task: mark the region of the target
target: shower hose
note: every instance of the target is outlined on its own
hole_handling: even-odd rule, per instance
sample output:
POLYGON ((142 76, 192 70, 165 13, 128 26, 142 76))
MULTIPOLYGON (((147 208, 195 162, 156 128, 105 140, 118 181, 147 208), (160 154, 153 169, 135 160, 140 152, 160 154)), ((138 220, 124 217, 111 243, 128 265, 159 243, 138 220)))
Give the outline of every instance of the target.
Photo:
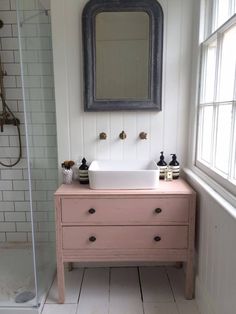
POLYGON ((5 90, 3 82, 3 76, 7 74, 3 71, 1 59, 0 60, 0 86, 1 92, 0 90, 0 95, 2 102, 2 106, 3 110, 1 115, 0 113, 0 122, 1 132, 3 132, 3 128, 4 124, 12 125, 16 126, 18 135, 19 147, 19 154, 17 159, 14 163, 6 164, 0 161, 0 165, 6 167, 10 168, 13 167, 18 164, 22 157, 22 145, 21 138, 20 125, 20 121, 16 117, 7 104, 5 98, 5 90), (8 117, 10 116, 11 118, 8 117))
POLYGON ((11 115, 13 119, 14 123, 15 127, 16 125, 18 135, 19 149, 19 154, 17 159, 14 163, 6 164, 0 161, 0 165, 6 167, 10 168, 13 167, 18 164, 22 157, 22 144, 21 140, 20 123, 18 119, 17 119, 6 103, 4 105, 6 109, 11 115))
MULTIPOLYGON (((13 167, 18 164, 22 157, 22 144, 21 140, 20 123, 18 119, 17 119, 11 110, 2 98, 4 109, 5 113, 6 112, 8 111, 12 117, 13 123, 16 126, 18 135, 19 149, 19 154, 17 159, 14 163, 6 164, 0 161, 0 165, 6 167, 10 168, 13 167)), ((2 92, 1 95, 2 97, 2 92)))

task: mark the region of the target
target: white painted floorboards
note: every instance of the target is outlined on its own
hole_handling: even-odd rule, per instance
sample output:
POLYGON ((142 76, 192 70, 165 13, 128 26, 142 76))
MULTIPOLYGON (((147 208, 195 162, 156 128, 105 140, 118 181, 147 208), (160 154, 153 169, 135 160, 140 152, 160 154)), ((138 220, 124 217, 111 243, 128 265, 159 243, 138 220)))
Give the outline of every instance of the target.
POLYGON ((190 301, 185 300, 184 295, 184 277, 183 270, 172 267, 122 267, 118 268, 85 268, 75 269, 71 272, 66 271, 66 291, 65 304, 61 305, 57 304, 57 287, 56 278, 51 288, 43 310, 42 314, 200 314, 194 300, 190 301))

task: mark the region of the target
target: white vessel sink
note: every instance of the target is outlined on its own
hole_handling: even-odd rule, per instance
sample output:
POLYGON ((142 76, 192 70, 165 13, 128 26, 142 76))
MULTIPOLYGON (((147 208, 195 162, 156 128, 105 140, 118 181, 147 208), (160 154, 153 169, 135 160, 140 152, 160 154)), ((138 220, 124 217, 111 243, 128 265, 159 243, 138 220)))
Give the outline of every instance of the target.
POLYGON ((98 161, 94 160, 91 164, 88 171, 89 176, 90 188, 93 189, 154 189, 158 187, 159 181, 159 168, 154 161, 98 161))

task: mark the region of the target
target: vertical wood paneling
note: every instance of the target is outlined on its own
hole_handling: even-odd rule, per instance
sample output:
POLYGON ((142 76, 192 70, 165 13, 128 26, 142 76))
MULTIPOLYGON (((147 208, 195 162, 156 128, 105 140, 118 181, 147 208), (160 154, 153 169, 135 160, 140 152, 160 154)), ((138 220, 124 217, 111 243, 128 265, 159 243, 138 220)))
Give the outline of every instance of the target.
POLYGON ((208 201, 209 205, 207 205, 206 214, 206 218, 207 226, 205 239, 206 243, 206 250, 205 254, 206 258, 205 269, 205 281, 208 292, 210 289, 211 271, 212 264, 212 260, 211 243, 212 229, 211 227, 212 223, 210 215, 210 210, 208 209, 212 207, 211 206, 209 199, 208 201))
POLYGON ((182 8, 182 0, 177 0, 175 1, 168 1, 168 15, 166 35, 166 70, 165 81, 163 82, 166 87, 164 91, 165 95, 164 125, 164 148, 167 157, 170 153, 175 153, 177 148, 177 131, 178 123, 177 119, 178 115, 179 88, 180 68, 180 53, 181 37, 186 34, 183 34, 184 30, 181 30, 182 8))
POLYGON ((177 143, 176 152, 179 159, 184 162, 185 161, 185 157, 188 152, 186 143, 188 139, 188 132, 185 131, 190 127, 188 121, 188 111, 190 95, 190 88, 189 84, 191 76, 191 69, 192 49, 188 48, 192 46, 192 36, 193 30, 190 26, 193 20, 193 6, 193 0, 186 1, 182 0, 181 25, 181 37, 180 48, 179 65, 180 69, 178 87, 179 91, 177 108, 178 106, 177 129, 177 143))
POLYGON ((209 210, 211 205, 209 200, 207 200, 204 205, 206 213, 205 219, 206 219, 205 241, 206 243, 205 259, 204 272, 205 270, 205 277, 204 279, 207 291, 210 291, 210 280, 211 274, 210 274, 212 263, 211 258, 212 260, 211 247, 211 221, 210 210, 209 210))
POLYGON ((150 132, 150 117, 151 113, 147 112, 138 112, 137 115, 137 137, 139 133, 143 131, 147 133, 149 138, 146 140, 142 140, 138 139, 137 146, 137 154, 136 158, 140 160, 148 160, 150 157, 150 147, 151 143, 150 132))
POLYGON ((150 134, 148 134, 148 137, 150 141, 150 159, 155 159, 153 160, 159 161, 160 152, 164 150, 164 144, 163 133, 164 135, 163 128, 163 114, 161 113, 154 113, 150 115, 150 134))
POLYGON ((126 140, 124 142, 124 150, 123 157, 125 160, 129 160, 136 159, 137 153, 137 144, 139 140, 138 137, 138 131, 137 126, 136 113, 128 112, 126 113, 125 113, 123 118, 124 124, 124 129, 127 134, 128 135, 126 140))
POLYGON ((54 77, 55 85, 56 111, 57 128, 58 146, 58 159, 59 163, 64 160, 71 157, 70 154, 70 127, 69 106, 68 95, 67 72, 68 71, 65 56, 67 52, 67 48, 65 42, 65 34, 66 30, 64 26, 60 21, 65 20, 64 9, 64 0, 60 0, 58 1, 52 1, 51 6, 52 17, 52 21, 53 53, 54 77), (60 88, 64 85, 64 89, 60 88))
POLYGON ((201 253, 204 251, 205 252, 206 251, 205 247, 206 247, 205 235, 206 225, 205 212, 203 196, 199 194, 198 199, 199 204, 198 217, 199 217, 198 222, 199 242, 197 249, 199 252, 199 258, 198 269, 200 280, 203 281, 205 277, 205 273, 206 269, 204 262, 204 260, 205 256, 201 253), (200 250, 201 247, 201 252, 200 250))
POLYGON ((230 245, 232 249, 228 252, 228 265, 226 265, 226 266, 228 270, 228 277, 227 275, 229 285, 228 286, 228 291, 226 292, 228 297, 228 304, 229 306, 228 311, 232 313, 235 309, 236 307, 235 294, 233 290, 233 286, 235 289, 236 285, 236 277, 235 273, 236 257, 235 249, 232 248, 236 246, 235 245, 236 227, 236 223, 232 218, 228 223, 228 236, 230 243, 230 245))
MULTIPOLYGON (((211 237, 210 235, 211 243, 211 253, 210 255, 212 256, 211 260, 212 266, 211 264, 210 275, 210 288, 213 292, 213 296, 215 299, 216 295, 216 290, 218 289, 214 289, 214 276, 216 272, 217 268, 218 260, 218 254, 219 252, 218 247, 219 239, 219 235, 221 232, 221 224, 218 223, 219 219, 218 212, 219 212, 217 207, 215 213, 211 219, 211 225, 212 223, 211 229, 211 233, 210 231, 211 237)), ((209 201, 209 208, 213 208, 214 206, 214 202, 213 199, 210 203, 209 201)))
POLYGON ((188 76, 191 53, 190 35, 192 28, 192 22, 189 16, 192 9, 192 1, 184 0, 160 0, 164 13, 164 41, 163 64, 163 99, 161 112, 134 112, 84 113, 83 108, 83 70, 81 24, 81 14, 86 0, 75 0, 69 1, 61 0, 63 5, 58 8, 57 1, 52 0, 54 11, 52 9, 53 23, 53 36, 56 40, 54 44, 55 68, 60 69, 55 71, 57 112, 58 125, 59 160, 64 159, 71 154, 71 158, 75 159, 84 155, 90 161, 96 158, 101 159, 154 159, 158 160, 160 151, 164 149, 166 157, 170 158, 169 153, 178 152, 179 162, 183 163, 186 158, 186 141, 183 135, 187 133, 186 126, 186 105, 188 96, 189 84, 188 76), (101 130, 107 130, 108 140, 102 142, 97 139, 101 130), (141 131, 148 132, 148 140, 144 141, 139 140, 138 136, 141 131), (118 138, 119 134, 124 128, 127 133, 127 140, 122 141, 118 138), (59 26, 64 37, 60 43, 57 33, 59 26), (68 123, 63 123, 66 111, 70 114, 68 123), (71 143, 66 143, 69 136, 71 143), (58 18, 63 15, 63 19, 58 18))
MULTIPOLYGON (((214 262, 215 264, 215 273, 219 274, 218 275, 218 279, 221 283, 221 280, 223 280, 223 274, 222 269, 221 269, 224 257, 222 255, 222 250, 218 249, 221 248, 223 245, 223 240, 224 242, 222 235, 222 227, 221 214, 219 210, 217 210, 214 216, 218 226, 217 225, 216 242, 216 249, 215 247, 216 254, 216 258, 214 262)), ((219 286, 215 287, 213 294, 213 298, 216 300, 217 306, 218 307, 220 308, 221 300, 220 290, 220 286, 218 285, 219 286)))
MULTIPOLYGON (((236 308, 236 303, 235 301, 231 299, 231 305, 230 303, 230 299, 229 297, 232 292, 232 288, 234 291, 234 298, 235 300, 235 296, 236 286, 231 286, 232 280, 231 282, 231 278, 236 278, 236 275, 233 274, 233 269, 235 268, 235 264, 233 267, 234 267, 230 272, 230 253, 229 248, 233 249, 232 245, 233 246, 235 247, 235 245, 233 239, 230 239, 229 235, 230 235, 229 221, 225 221, 224 216, 223 218, 221 214, 221 219, 226 222, 222 225, 222 237, 224 241, 224 243, 222 243, 222 247, 219 247, 218 250, 220 250, 224 259, 222 259, 221 270, 222 276, 221 281, 220 283, 218 278, 214 278, 214 284, 212 288, 211 293, 213 294, 216 287, 219 286, 220 290, 220 295, 222 299, 219 305, 220 305, 219 309, 221 309, 221 313, 226 313, 228 314, 233 312, 228 309, 232 308, 232 304, 234 304, 234 312, 236 308)), ((234 232, 234 237, 236 233, 236 232, 234 232)))
MULTIPOLYGON (((83 97, 82 88, 83 84, 82 75, 81 63, 82 59, 82 43, 80 39, 82 33, 81 28, 81 24, 79 20, 77 15, 73 13, 74 7, 78 2, 81 11, 83 7, 83 1, 79 1, 72 0, 70 6, 65 4, 65 17, 67 25, 65 29, 65 35, 66 47, 73 47, 73 49, 67 49, 66 53, 67 75, 68 96, 70 120, 69 122, 71 155, 75 159, 81 158, 83 156, 89 156, 90 151, 87 147, 91 142, 94 135, 90 131, 94 126, 94 122, 88 130, 88 132, 86 126, 87 121, 83 116, 83 97), (76 36, 71 36, 71 29, 75 29, 80 33, 76 36)), ((91 120, 89 118, 89 123, 91 120)))
POLYGON ((121 133, 124 128, 123 119, 123 113, 116 112, 112 112, 110 115, 110 133, 107 135, 111 137, 110 152, 110 158, 113 160, 119 160, 123 159, 123 139, 122 141, 119 137, 120 132, 121 133))
POLYGON ((111 141, 110 132, 110 114, 108 113, 97 113, 96 116, 96 121, 97 119, 96 126, 96 142, 97 148, 96 159, 103 160, 111 159, 110 158, 110 145, 111 141), (107 135, 107 139, 105 140, 100 140, 99 138, 99 134, 103 132, 105 132, 107 135))
POLYGON ((97 136, 96 132, 97 128, 96 123, 97 122, 96 117, 96 113, 87 113, 83 115, 83 141, 84 147, 83 149, 84 153, 84 157, 89 161, 90 161, 96 158, 97 146, 97 136))
POLYGON ((196 299, 202 314, 231 314, 235 312, 236 306, 235 292, 236 282, 236 275, 235 271, 236 259, 235 241, 236 235, 236 220, 204 190, 197 185, 193 180, 191 184, 198 193, 199 199, 198 207, 199 217, 198 223, 200 235, 199 236, 199 243, 197 249, 197 280, 196 299))

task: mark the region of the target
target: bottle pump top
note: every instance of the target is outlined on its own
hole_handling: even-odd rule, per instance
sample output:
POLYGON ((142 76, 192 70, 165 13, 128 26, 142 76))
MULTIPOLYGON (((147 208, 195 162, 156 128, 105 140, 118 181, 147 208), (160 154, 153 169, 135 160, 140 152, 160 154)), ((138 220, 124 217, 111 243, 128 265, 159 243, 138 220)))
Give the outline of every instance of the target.
POLYGON ((179 166, 179 162, 177 160, 176 154, 170 154, 172 155, 172 159, 170 163, 168 164, 171 166, 179 166))
POLYGON ((156 164, 159 166, 166 166, 167 164, 164 160, 164 158, 163 151, 160 152, 161 156, 160 154, 160 161, 156 164))
POLYGON ((87 162, 85 158, 83 158, 82 161, 82 163, 80 167, 79 166, 79 170, 88 170, 88 165, 86 164, 87 162))
POLYGON ((88 166, 86 163, 86 159, 84 157, 82 160, 82 163, 80 167, 79 168, 79 180, 80 184, 87 184, 89 183, 88 170, 89 167, 88 166))

